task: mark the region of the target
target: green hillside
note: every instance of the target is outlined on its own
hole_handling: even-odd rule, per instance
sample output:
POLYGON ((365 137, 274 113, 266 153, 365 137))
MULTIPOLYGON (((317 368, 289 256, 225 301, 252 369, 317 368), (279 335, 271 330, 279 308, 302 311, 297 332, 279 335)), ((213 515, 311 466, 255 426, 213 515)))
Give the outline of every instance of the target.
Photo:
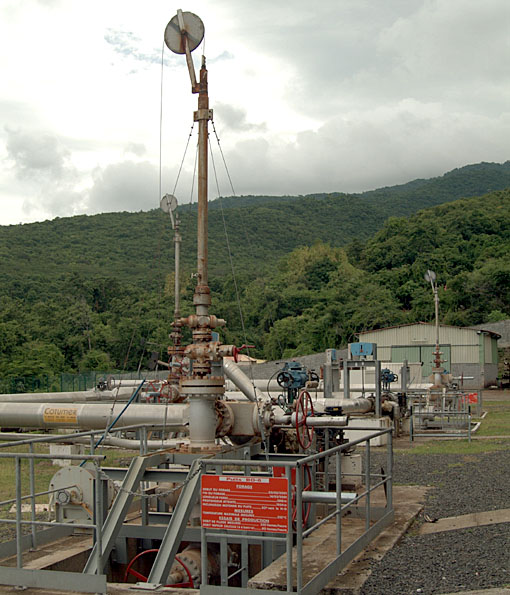
MULTIPOLYGON (((442 322, 467 325, 510 317, 510 189, 452 202, 457 183, 465 193, 485 186, 510 185, 510 163, 502 165, 484 164, 462 168, 438 178, 375 191, 361 195, 322 195, 270 200, 267 196, 241 200, 242 206, 229 206, 235 199, 224 199, 223 210, 215 200, 210 211, 210 236, 212 311, 229 321, 222 338, 225 342, 256 344, 256 354, 268 358, 309 353, 346 344, 361 330, 420 320, 430 320, 433 315, 432 294, 422 275, 430 267, 437 272, 440 289, 442 322), (237 281, 234 285, 222 231, 222 210, 229 233, 237 281), (417 206, 442 201, 446 203, 415 212, 417 206), (392 216, 406 209, 413 212, 409 218, 392 216), (238 307, 237 292, 242 306, 242 318, 238 307)), ((164 213, 153 211, 146 213, 120 213, 59 219, 49 222, 0 228, 1 277, 0 292, 0 378, 92 369, 136 369, 153 349, 165 350, 173 312, 172 233, 164 213)), ((195 256, 194 209, 181 208, 185 261, 182 292, 183 314, 190 312, 194 281, 191 277, 195 256)))
MULTIPOLYGON (((299 197, 231 197, 211 201, 209 221, 209 247, 211 275, 221 277, 231 272, 223 221, 228 233, 232 255, 236 268, 252 277, 269 271, 281 257, 299 246, 310 245, 319 240, 334 246, 344 246, 353 241, 364 242, 382 227, 387 217, 409 215, 420 209, 510 186, 510 161, 503 164, 482 163, 458 169, 439 177, 354 195, 336 193, 311 195, 299 197)), ((105 277, 155 290, 173 267, 173 237, 168 216, 158 210, 148 212, 128 213, 112 213, 90 216, 85 215, 23 225, 0 226, 0 256, 2 260, 0 293, 36 300, 42 295, 60 291, 63 282, 74 273, 85 279, 105 277)), ((180 207, 183 241, 182 250, 183 268, 188 276, 194 269, 196 254, 196 205, 180 207)))

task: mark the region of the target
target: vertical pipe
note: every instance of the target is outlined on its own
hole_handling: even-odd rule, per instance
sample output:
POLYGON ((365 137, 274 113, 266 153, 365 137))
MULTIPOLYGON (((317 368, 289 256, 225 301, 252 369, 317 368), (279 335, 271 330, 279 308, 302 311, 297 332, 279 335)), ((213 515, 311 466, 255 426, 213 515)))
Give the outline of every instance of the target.
POLYGON ((302 542, 303 525, 302 508, 302 499, 303 479, 302 472, 304 475, 304 469, 297 464, 296 467, 296 495, 295 502, 296 510, 295 508, 296 530, 296 580, 297 592, 300 593, 303 585, 302 568, 303 543, 302 542))
POLYGON ((337 452, 335 455, 336 477, 336 487, 335 485, 336 493, 336 550, 337 556, 341 554, 341 533, 342 535, 341 526, 341 509, 342 505, 341 500, 341 488, 342 482, 341 477, 341 453, 337 452))
MULTIPOLYGON (((439 354, 439 345, 440 341, 439 336, 439 301, 437 285, 434 283, 433 289, 434 293, 435 311, 435 315, 436 337, 436 349, 437 353, 439 354)), ((436 366, 439 367, 439 361, 436 366)), ((440 358, 438 354, 438 359, 440 358)))
POLYGON ((22 529, 21 520, 22 516, 21 493, 21 460, 19 456, 15 456, 15 470, 16 492, 16 546, 17 568, 22 568, 23 564, 22 553, 22 529))
POLYGON ((287 521, 288 527, 286 543, 286 564, 287 586, 287 593, 292 593, 293 591, 292 565, 293 545, 292 518, 292 478, 291 467, 286 467, 287 490, 288 488, 287 501, 288 510, 287 521))
POLYGON ((198 215, 197 260, 198 285, 208 285, 208 207, 207 203, 208 165, 208 113, 209 105, 207 75, 207 71, 205 67, 205 58, 203 58, 203 63, 200 72, 200 88, 198 100, 199 136, 198 159, 198 215), (206 114, 203 110, 208 110, 206 114))
MULTIPOLYGON (((34 521, 36 520, 35 492, 35 460, 31 457, 29 460, 29 479, 30 483, 31 505, 31 520, 34 521)), ((33 523, 31 527, 32 545, 33 550, 37 547, 37 542, 36 527, 33 523)), ((29 451, 32 455, 34 452, 33 443, 30 443, 29 447, 29 451)))
POLYGON ((370 440, 366 441, 365 474, 366 503, 365 520, 365 528, 367 532, 370 527, 370 506, 371 502, 370 491, 370 467, 371 463, 370 450, 370 440))
POLYGON ((375 389, 376 395, 375 412, 375 416, 380 419, 381 415, 381 360, 376 360, 374 365, 375 371, 375 389))
POLYGON ((176 214, 176 224, 174 232, 175 266, 174 293, 174 320, 177 321, 180 316, 180 252, 181 236, 179 232, 179 220, 176 214))

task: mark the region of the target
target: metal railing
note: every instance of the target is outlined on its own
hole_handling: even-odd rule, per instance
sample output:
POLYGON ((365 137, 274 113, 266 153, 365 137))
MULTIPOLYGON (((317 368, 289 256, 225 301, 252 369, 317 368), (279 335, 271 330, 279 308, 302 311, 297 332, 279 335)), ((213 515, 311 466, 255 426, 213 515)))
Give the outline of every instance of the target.
MULTIPOLYGON (((96 438, 106 436, 105 430, 90 430, 64 435, 49 435, 41 437, 31 437, 0 443, 0 458, 14 459, 15 467, 15 497, 0 502, 0 506, 15 504, 16 519, 0 518, 0 524, 16 524, 16 568, 0 566, 0 584, 29 587, 44 587, 48 589, 65 590, 72 584, 75 590, 93 593, 106 593, 106 574, 87 574, 49 570, 30 570, 23 568, 23 551, 29 548, 33 550, 38 546, 63 536, 66 530, 87 529, 94 533, 94 542, 100 544, 96 551, 101 552, 102 529, 105 505, 103 501, 104 489, 97 489, 105 479, 100 464, 107 456, 94 454, 98 443, 96 438), (51 495, 65 488, 62 487, 36 492, 35 463, 36 459, 43 460, 70 460, 76 462, 92 462, 94 466, 94 517, 92 523, 62 522, 55 520, 41 521, 36 518, 36 498, 45 495, 51 495), (34 446, 42 443, 71 442, 76 439, 86 440, 88 437, 90 454, 51 454, 34 452, 34 446), (29 495, 22 495, 22 482, 21 463, 25 459, 29 463, 29 495), (22 501, 30 501, 30 519, 23 519, 22 501), (29 452, 2 452, 3 448, 28 446, 29 452), (23 535, 23 525, 31 525, 31 535, 23 535), (46 531, 36 529, 46 528, 46 531)), ((138 424, 124 427, 120 431, 134 431, 139 433, 139 447, 141 456, 147 453, 147 426, 138 424)), ((0 555, 7 557, 8 548, 0 546, 0 555)), ((142 499, 142 512, 147 506, 146 500, 142 499)), ((104 564, 97 564, 101 569, 104 564)))
POLYGON ((313 455, 304 455, 297 460, 288 461, 277 455, 271 460, 202 459, 200 463, 203 475, 212 468, 221 475, 228 475, 233 467, 243 469, 246 476, 253 471, 263 469, 256 476, 274 476, 274 467, 284 467, 287 484, 287 532, 285 536, 266 532, 249 533, 224 529, 201 528, 201 572, 202 578, 201 593, 208 594, 230 593, 229 580, 241 572, 242 578, 242 587, 232 587, 232 592, 250 594, 258 589, 248 587, 247 556, 242 556, 241 567, 229 576, 227 562, 223 557, 227 550, 227 542, 238 543, 247 551, 246 544, 252 542, 261 543, 268 542, 284 547, 286 559, 286 592, 310 595, 317 593, 394 519, 392 496, 393 455, 392 444, 392 428, 373 432, 373 428, 352 428, 357 431, 372 432, 359 439, 334 447, 313 455), (341 458, 345 452, 357 445, 364 446, 364 469, 362 473, 364 488, 360 494, 342 495, 340 478, 335 492, 329 492, 329 481, 323 481, 323 496, 314 491, 321 486, 313 485, 313 495, 305 490, 303 471, 307 466, 316 469, 323 463, 327 469, 329 460, 334 459, 337 479, 342 477, 341 458), (336 551, 334 558, 305 584, 303 574, 303 549, 309 536, 329 521, 335 521, 336 551), (350 510, 365 517, 364 532, 346 548, 342 550, 342 517, 350 510), (207 541, 224 543, 220 548, 221 586, 209 585, 207 581, 208 572, 207 541), (371 471, 371 440, 387 435, 386 472, 377 474, 371 471), (314 500, 327 502, 335 508, 319 520, 313 519, 308 527, 303 516, 303 505, 314 500), (385 506, 381 508, 373 507, 373 491, 381 487, 385 488, 386 500, 385 506))
POLYGON ((471 441, 471 422, 472 418, 469 406, 466 410, 456 411, 452 409, 438 409, 423 405, 416 404, 411 407, 410 426, 410 441, 412 441, 417 437, 458 438, 468 438, 469 442, 471 441))
POLYGON ((68 589, 71 583, 76 590, 91 593, 106 593, 106 575, 102 574, 92 575, 51 570, 39 570, 35 572, 30 569, 23 568, 23 548, 24 544, 22 526, 30 524, 32 528, 31 541, 31 547, 35 548, 37 544, 37 527, 94 529, 96 542, 101 544, 102 534, 103 513, 102 491, 99 487, 102 479, 100 464, 106 457, 102 455, 78 455, 68 454, 58 455, 33 452, 33 442, 29 443, 30 453, 16 453, 0 452, 0 458, 7 458, 14 459, 15 473, 15 499, 0 502, 1 506, 15 501, 16 519, 0 518, 0 523, 15 524, 16 528, 16 567, 0 566, 0 584, 27 587, 37 587, 60 590, 68 589), (39 493, 35 493, 35 483, 34 462, 38 459, 60 459, 80 461, 84 460, 92 462, 94 466, 94 525, 71 522, 43 521, 37 520, 35 502, 37 496, 52 493, 59 490, 50 490, 39 493), (22 496, 22 483, 21 462, 26 459, 29 463, 30 467, 29 479, 30 483, 30 495, 22 496), (31 507, 31 520, 23 520, 22 503, 24 499, 30 499, 31 507))

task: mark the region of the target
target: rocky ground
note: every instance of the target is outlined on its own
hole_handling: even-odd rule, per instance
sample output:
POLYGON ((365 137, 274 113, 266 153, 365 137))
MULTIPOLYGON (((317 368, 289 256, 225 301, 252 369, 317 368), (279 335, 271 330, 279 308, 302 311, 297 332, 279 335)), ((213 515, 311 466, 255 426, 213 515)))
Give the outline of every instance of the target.
MULTIPOLYGON (((418 527, 424 521, 419 519, 397 546, 390 550, 381 561, 375 564, 371 575, 361 590, 361 595, 442 594, 498 587, 510 586, 510 559, 508 546, 510 542, 510 524, 505 523, 423 535, 418 535, 418 527)), ((405 452, 395 452, 394 482, 401 484, 416 484, 433 486, 427 496, 424 513, 432 518, 444 518, 478 512, 510 508, 510 440, 500 441, 502 450, 472 454, 415 454, 411 451, 405 452)), ((488 397, 504 401, 509 395, 492 395, 488 397)))

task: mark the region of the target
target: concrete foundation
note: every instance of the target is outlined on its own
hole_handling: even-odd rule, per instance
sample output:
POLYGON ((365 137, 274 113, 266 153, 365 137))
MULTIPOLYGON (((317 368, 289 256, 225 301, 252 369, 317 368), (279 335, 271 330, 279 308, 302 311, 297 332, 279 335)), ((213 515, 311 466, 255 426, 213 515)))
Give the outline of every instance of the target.
MULTIPOLYGON (((425 494, 429 488, 418 486, 394 486, 395 521, 386 529, 364 550, 334 579, 321 591, 321 595, 349 594, 358 592, 371 573, 371 567, 374 561, 382 559, 386 552, 394 546, 406 531, 415 517, 422 510, 425 494)), ((306 560, 303 579, 306 584, 319 569, 323 568, 335 558, 335 524, 330 522, 324 525, 303 542, 303 555, 306 560)), ((283 591, 286 586, 286 557, 283 555, 249 581, 249 587, 261 589, 283 591)), ((364 519, 345 517, 342 521, 342 547, 348 546, 357 539, 364 529, 364 519)), ((384 496, 381 490, 381 504, 384 496)))
MULTIPOLYGON (((85 449, 84 445, 70 445, 54 444, 50 444, 50 454, 58 456, 70 454, 73 455, 81 455, 85 453, 85 449)), ((73 464, 73 461, 69 459, 54 459, 52 463, 54 465, 62 467, 66 467, 73 464)), ((78 462, 74 461, 74 464, 78 462)))
MULTIPOLYGON (((345 437, 350 441, 359 439, 379 430, 391 427, 392 423, 391 419, 387 417, 376 418, 372 417, 367 416, 358 418, 350 417, 348 427, 345 431, 345 437), (363 431, 358 429, 358 431, 351 429, 357 427, 370 428, 370 430, 363 431)), ((371 441, 371 446, 382 446, 387 444, 387 435, 383 435, 371 441)))

